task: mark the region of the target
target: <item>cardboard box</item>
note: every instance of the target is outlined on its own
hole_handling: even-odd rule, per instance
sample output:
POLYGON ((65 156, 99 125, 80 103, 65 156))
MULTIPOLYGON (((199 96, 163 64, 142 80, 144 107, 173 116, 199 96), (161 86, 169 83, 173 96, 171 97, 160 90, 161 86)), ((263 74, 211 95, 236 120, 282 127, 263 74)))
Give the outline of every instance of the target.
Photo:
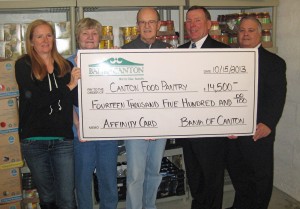
POLYGON ((22 167, 23 166, 23 162, 21 152, 19 139, 18 132, 13 132, 5 134, 0 134, 0 169, 6 169, 18 167, 22 167))
POLYGON ((0 170, 0 204, 4 204, 12 202, 14 202, 22 200, 21 178, 20 173, 20 169, 18 168, 12 168, 10 169, 0 170))
POLYGON ((1 61, 0 64, 0 99, 4 98, 15 97, 19 95, 19 92, 17 83, 15 77, 15 62, 13 61, 1 61))
POLYGON ((69 38, 65 38, 67 39, 56 39, 57 47, 58 52, 63 55, 70 55, 72 54, 71 47, 71 39, 69 38))
POLYGON ((7 204, 0 205, 0 209, 21 209, 21 202, 20 201, 16 202, 7 204))
POLYGON ((71 26, 69 21, 65 21, 67 22, 58 22, 54 23, 55 29, 55 34, 57 39, 60 39, 71 38, 71 26))
POLYGON ((4 41, 4 25, 2 24, 0 24, 0 41, 4 41))
POLYGON ((11 42, 12 41, 20 41, 21 39, 21 26, 20 24, 12 23, 5 23, 4 26, 4 40, 7 41, 11 42))
POLYGON ((18 130, 18 114, 17 103, 16 98, 7 98, 5 99, 0 99, 0 135, 3 134, 7 134, 13 132, 17 132, 18 130))

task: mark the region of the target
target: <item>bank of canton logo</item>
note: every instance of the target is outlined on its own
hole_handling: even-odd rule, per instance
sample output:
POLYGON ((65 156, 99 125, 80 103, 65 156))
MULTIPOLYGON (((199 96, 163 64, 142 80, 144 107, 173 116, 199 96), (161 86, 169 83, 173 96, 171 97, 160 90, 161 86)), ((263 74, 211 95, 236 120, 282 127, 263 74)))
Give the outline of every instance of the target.
POLYGON ((94 64, 90 64, 89 67, 89 75, 92 76, 143 76, 144 74, 144 64, 136 63, 127 60, 123 58, 110 58, 100 63, 94 64))

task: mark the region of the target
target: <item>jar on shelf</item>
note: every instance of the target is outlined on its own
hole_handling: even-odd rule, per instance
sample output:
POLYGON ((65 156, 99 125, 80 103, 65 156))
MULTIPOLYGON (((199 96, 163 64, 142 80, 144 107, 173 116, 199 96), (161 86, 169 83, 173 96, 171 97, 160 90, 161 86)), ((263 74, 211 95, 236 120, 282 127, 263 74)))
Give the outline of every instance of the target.
POLYGON ((226 24, 226 15, 218 15, 217 21, 218 21, 220 25, 225 24, 226 24))
POLYGON ((265 42, 271 42, 271 34, 270 30, 263 30, 262 33, 262 41, 265 42))
POLYGON ((237 34, 230 34, 229 37, 229 45, 234 46, 234 47, 237 46, 238 42, 237 34))
POLYGON ((219 35, 210 35, 211 37, 212 38, 218 41, 221 41, 219 39, 219 35))
POLYGON ((184 38, 184 43, 188 42, 189 40, 190 42, 190 37, 187 35, 185 35, 184 38))
POLYGON ((211 21, 211 29, 209 30, 219 30, 220 29, 219 26, 219 22, 217 21, 211 21))
POLYGON ((259 12, 257 13, 256 14, 256 19, 259 20, 260 23, 264 22, 263 21, 263 13, 259 12))
POLYGON ((161 39, 162 42, 169 43, 169 36, 162 36, 161 39))
POLYGON ((267 24, 271 23, 270 15, 269 12, 263 12, 262 17, 262 24, 267 24))
POLYGON ((177 48, 178 44, 178 36, 176 35, 172 35, 174 36, 170 36, 169 39, 169 43, 175 48, 177 48))
POLYGON ((219 41, 226 44, 229 44, 229 38, 228 33, 224 32, 226 31, 221 31, 221 35, 219 37, 219 41))
POLYGON ((156 36, 156 40, 162 41, 162 36, 156 36))
POLYGON ((161 23, 159 31, 162 32, 166 32, 167 30, 167 21, 161 21, 161 23))
POLYGON ((168 20, 166 21, 167 31, 170 32, 174 32, 175 31, 174 26, 174 21, 172 20, 168 20))
POLYGON ((246 13, 238 13, 237 15, 236 24, 239 25, 242 18, 246 16, 246 13))

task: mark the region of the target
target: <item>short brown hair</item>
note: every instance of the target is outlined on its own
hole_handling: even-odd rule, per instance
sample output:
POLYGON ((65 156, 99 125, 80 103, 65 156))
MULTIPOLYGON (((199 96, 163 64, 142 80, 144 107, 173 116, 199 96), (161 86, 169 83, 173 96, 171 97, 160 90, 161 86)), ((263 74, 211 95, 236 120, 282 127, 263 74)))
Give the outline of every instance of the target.
POLYGON ((195 6, 190 7, 187 12, 187 15, 190 11, 197 10, 201 10, 205 13, 205 17, 209 20, 211 20, 211 16, 209 12, 205 7, 201 6, 193 5, 195 6))

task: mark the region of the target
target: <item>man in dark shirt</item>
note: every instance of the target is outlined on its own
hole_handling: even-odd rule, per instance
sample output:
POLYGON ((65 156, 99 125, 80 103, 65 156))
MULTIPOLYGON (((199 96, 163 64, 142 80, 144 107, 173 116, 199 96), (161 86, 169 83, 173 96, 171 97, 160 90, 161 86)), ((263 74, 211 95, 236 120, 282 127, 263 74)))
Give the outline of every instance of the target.
POLYGON ((229 137, 228 144, 227 167, 236 193, 232 209, 267 209, 271 198, 273 185, 273 173, 275 130, 278 122, 282 114, 286 95, 286 64, 284 60, 278 56, 264 49, 261 44, 262 30, 261 24, 254 16, 247 16, 242 19, 239 26, 238 35, 238 41, 241 48, 258 48, 259 58, 258 96, 257 113, 257 123, 255 135, 251 136, 229 137))

